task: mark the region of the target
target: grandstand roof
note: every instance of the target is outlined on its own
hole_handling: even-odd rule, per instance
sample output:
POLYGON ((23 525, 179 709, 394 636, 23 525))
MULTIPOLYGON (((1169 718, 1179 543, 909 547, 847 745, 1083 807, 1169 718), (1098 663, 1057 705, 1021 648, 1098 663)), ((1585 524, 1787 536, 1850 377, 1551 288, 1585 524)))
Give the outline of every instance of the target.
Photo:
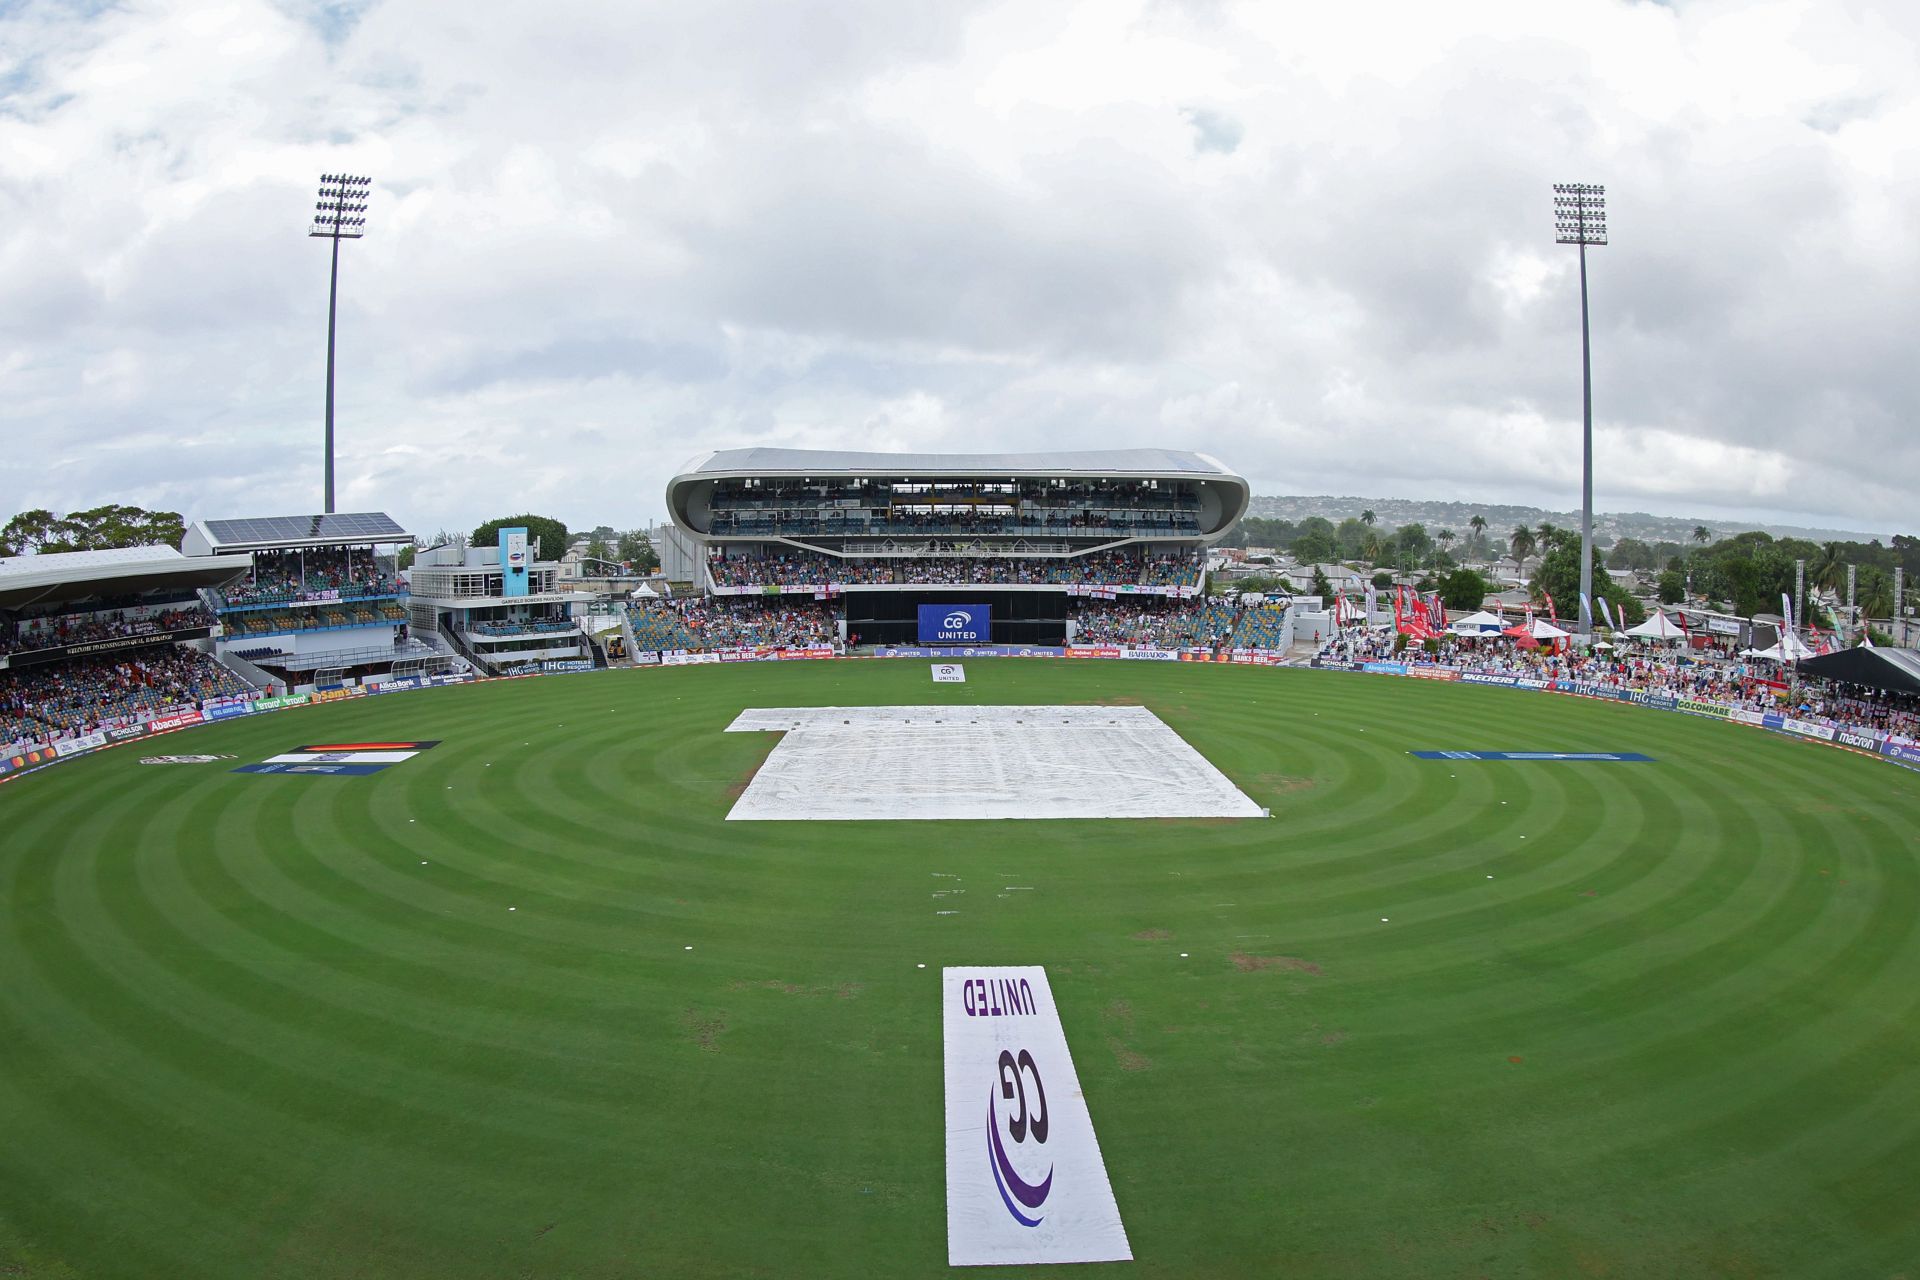
POLYGON ((195 588, 221 586, 251 571, 251 559, 243 555, 188 557, 172 547, 156 545, 117 549, 54 553, 0 559, 0 608, 19 609, 42 604, 78 603, 90 599, 132 595, 166 586, 195 588))
POLYGON ((697 536, 707 535, 710 497, 724 480, 770 478, 812 480, 856 479, 878 483, 968 481, 991 483, 1018 480, 1140 480, 1177 482, 1200 495, 1200 530, 1186 536, 1209 541, 1222 537, 1242 517, 1251 498, 1248 482, 1206 453, 1150 447, 1102 450, 1022 453, 895 453, 756 447, 711 452, 692 459, 667 485, 668 516, 675 526, 697 536))
POLYGON ((1840 650, 1830 654, 1799 660, 1798 670, 1802 673, 1898 693, 1920 693, 1920 652, 1909 649, 1860 646, 1840 650))
POLYGON ((690 462, 682 473, 688 476, 846 473, 877 476, 929 474, 1035 476, 1151 476, 1184 475, 1238 478, 1229 468, 1203 453, 1156 448, 999 454, 892 453, 756 447, 712 452, 690 462))
POLYGON ((412 535, 385 513, 369 512, 205 520, 195 522, 189 529, 183 545, 194 555, 322 546, 350 546, 411 541, 412 535))

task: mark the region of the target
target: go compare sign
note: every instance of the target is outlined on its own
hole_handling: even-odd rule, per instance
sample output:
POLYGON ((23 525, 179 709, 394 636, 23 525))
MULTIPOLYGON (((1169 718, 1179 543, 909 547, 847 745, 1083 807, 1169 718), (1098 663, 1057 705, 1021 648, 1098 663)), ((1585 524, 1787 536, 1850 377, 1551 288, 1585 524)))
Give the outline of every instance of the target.
POLYGON ((1132 1255, 1043 967, 947 967, 943 973, 949 1265, 956 1266, 1131 1260, 1132 1255))

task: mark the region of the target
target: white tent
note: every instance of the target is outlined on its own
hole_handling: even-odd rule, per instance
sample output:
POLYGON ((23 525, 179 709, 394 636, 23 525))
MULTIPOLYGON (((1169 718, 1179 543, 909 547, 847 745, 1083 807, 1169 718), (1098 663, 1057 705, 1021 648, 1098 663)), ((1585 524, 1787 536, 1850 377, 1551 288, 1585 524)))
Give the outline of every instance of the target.
POLYGON ((1500 631, 1505 625, 1502 619, 1488 612, 1480 611, 1454 621, 1448 628, 1451 633, 1463 636, 1476 636, 1484 634, 1494 634, 1500 631))
POLYGON ((660 594, 644 581, 634 588, 629 594, 629 598, 635 600, 657 598, 660 594))
POLYGON ((1559 628, 1551 623, 1535 618, 1530 629, 1530 635, 1537 640, 1542 640, 1568 638, 1572 633, 1559 628))
POLYGON ((1656 610, 1641 624, 1624 632, 1627 636, 1667 640, 1684 638, 1687 634, 1686 630, 1676 624, 1661 611, 1656 610))

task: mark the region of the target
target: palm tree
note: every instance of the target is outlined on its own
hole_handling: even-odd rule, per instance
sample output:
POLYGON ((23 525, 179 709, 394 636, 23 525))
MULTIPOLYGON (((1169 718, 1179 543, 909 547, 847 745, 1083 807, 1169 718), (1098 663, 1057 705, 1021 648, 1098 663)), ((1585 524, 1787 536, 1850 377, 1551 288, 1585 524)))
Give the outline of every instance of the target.
POLYGON ((1437 531, 1434 536, 1443 553, 1450 553, 1450 545, 1456 539, 1456 534, 1451 529, 1443 528, 1437 531))
POLYGON ((1362 545, 1361 550, 1362 557, 1370 564, 1377 566, 1381 558, 1382 552, 1382 545, 1378 536, 1370 533, 1362 545))
POLYGON ((1470 519, 1468 523, 1472 531, 1469 541, 1471 546, 1478 547, 1484 547, 1485 531, 1488 523, 1483 515, 1476 513, 1470 519))
POLYGON ((1824 543, 1809 569, 1809 579, 1815 586, 1837 591, 1845 577, 1845 551, 1840 543, 1832 541, 1824 543))
POLYGON ((1370 528, 1376 523, 1377 517, 1376 513, 1371 509, 1365 509, 1359 517, 1361 522, 1370 528))
POLYGON ((1559 532, 1557 526, 1547 521, 1541 521, 1535 531, 1537 539, 1535 545, 1542 550, 1550 550, 1557 539, 1559 532))
POLYGON ((1523 570, 1525 561, 1538 546, 1535 533, 1524 525, 1516 525, 1509 538, 1508 545, 1519 567, 1523 570))
POLYGON ((1712 541, 1713 537, 1712 531, 1704 525, 1697 525, 1692 532, 1692 540, 1703 545, 1712 541))

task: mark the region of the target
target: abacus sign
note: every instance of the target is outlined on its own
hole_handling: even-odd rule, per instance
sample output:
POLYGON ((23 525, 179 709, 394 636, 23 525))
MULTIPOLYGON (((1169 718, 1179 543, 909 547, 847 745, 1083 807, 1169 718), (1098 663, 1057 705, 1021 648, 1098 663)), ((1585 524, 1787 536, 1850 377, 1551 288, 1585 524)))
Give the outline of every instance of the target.
POLYGON ((949 1264, 959 1266, 1131 1260, 1132 1255, 1044 970, 1039 967, 958 967, 943 970, 949 1264))

